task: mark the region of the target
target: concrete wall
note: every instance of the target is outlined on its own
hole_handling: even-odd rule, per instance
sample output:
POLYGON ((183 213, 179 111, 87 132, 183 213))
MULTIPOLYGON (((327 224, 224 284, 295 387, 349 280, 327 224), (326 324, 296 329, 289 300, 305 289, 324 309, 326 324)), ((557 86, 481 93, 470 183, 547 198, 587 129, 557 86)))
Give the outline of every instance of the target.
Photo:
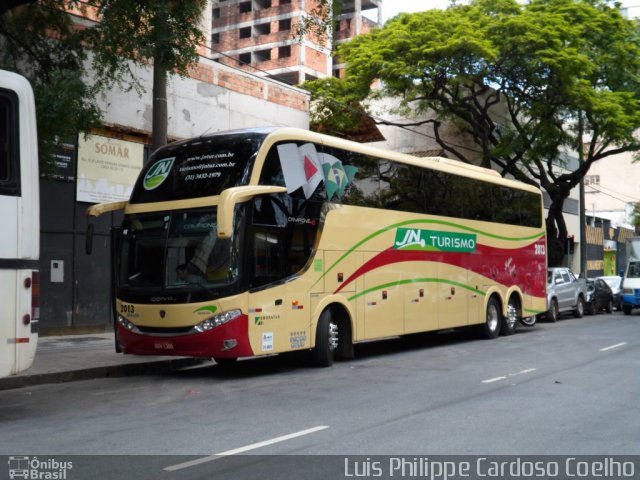
MULTIPOLYGON (((307 92, 266 78, 260 78, 243 71, 213 62, 203 58, 192 74, 193 78, 183 78, 171 74, 168 84, 168 136, 174 139, 187 138, 209 132, 248 127, 279 125, 309 128, 309 96, 307 92)), ((136 74, 147 91, 140 97, 134 90, 127 92, 119 88, 113 89, 99 103, 105 112, 105 123, 109 126, 115 126, 137 132, 151 133, 152 115, 152 73, 150 68, 135 67, 136 74)))

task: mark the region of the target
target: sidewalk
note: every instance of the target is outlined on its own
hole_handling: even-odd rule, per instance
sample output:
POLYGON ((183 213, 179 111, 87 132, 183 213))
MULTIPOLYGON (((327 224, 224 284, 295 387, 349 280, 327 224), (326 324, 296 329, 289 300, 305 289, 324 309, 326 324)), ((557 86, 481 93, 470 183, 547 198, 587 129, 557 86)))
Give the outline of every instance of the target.
POLYGON ((100 333, 98 334, 40 337, 33 365, 29 369, 18 374, 0 379, 0 390, 12 389, 49 383, 58 383, 96 378, 115 377, 161 372, 201 364, 203 359, 161 356, 134 356, 115 353, 113 333, 100 333))

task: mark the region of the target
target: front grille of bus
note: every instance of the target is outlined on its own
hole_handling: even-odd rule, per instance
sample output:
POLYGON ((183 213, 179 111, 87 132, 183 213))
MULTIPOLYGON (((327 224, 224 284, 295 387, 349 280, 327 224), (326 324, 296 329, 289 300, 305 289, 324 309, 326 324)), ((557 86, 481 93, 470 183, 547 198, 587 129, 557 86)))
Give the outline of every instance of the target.
POLYGON ((192 326, 184 327, 171 327, 167 328, 159 327, 150 327, 136 326, 141 333, 151 335, 186 335, 191 333, 195 333, 192 326))

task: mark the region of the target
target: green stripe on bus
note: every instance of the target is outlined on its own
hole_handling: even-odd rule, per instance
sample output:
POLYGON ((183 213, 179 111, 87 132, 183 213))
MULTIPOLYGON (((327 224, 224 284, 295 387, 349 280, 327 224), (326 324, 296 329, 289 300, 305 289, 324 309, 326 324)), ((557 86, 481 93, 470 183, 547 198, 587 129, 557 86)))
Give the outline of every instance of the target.
POLYGON ((460 287, 464 289, 480 295, 485 296, 487 292, 484 292, 468 285, 462 283, 440 278, 420 278, 416 279, 407 279, 383 284, 367 289, 348 298, 349 301, 354 300, 364 295, 387 288, 413 283, 442 283, 460 287))

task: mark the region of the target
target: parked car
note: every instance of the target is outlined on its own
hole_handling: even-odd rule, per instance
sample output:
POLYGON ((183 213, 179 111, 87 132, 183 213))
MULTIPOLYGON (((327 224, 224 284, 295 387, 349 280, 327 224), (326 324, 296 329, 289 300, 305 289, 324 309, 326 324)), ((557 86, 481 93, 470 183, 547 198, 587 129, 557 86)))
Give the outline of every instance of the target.
POLYGON ((598 277, 605 281, 611 289, 613 294, 613 298, 614 308, 619 311, 623 310, 622 309, 622 277, 618 276, 604 276, 598 277))
POLYGON ((585 279, 576 277, 574 273, 568 268, 562 267, 548 268, 547 291, 548 309, 545 316, 547 320, 553 322, 557 321, 558 315, 564 312, 572 312, 576 318, 581 318, 584 313, 584 309, 587 292, 585 279))
POLYGON ((594 314, 604 309, 608 313, 613 312, 613 292, 607 283, 601 278, 597 278, 595 279, 587 279, 587 294, 585 304, 585 313, 590 314, 594 314))

